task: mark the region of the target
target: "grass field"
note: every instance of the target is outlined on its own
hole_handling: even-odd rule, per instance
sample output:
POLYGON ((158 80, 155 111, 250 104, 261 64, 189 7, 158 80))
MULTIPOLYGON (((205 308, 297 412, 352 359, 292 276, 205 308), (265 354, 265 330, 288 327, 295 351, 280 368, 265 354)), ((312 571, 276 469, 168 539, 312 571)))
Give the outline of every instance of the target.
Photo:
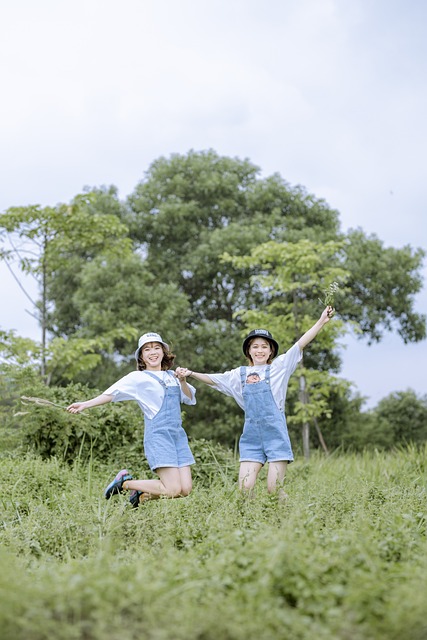
POLYGON ((284 506, 267 494, 261 481, 255 499, 245 501, 235 487, 236 469, 218 467, 210 483, 196 481, 193 493, 186 499, 153 501, 134 511, 122 496, 106 501, 102 490, 118 469, 76 463, 72 468, 57 461, 3 454, 0 460, 1 498, 0 561, 0 640, 244 640, 261 639, 318 640, 427 640, 426 450, 407 449, 385 454, 315 456, 307 463, 300 459, 290 466, 286 483, 289 499, 284 506))

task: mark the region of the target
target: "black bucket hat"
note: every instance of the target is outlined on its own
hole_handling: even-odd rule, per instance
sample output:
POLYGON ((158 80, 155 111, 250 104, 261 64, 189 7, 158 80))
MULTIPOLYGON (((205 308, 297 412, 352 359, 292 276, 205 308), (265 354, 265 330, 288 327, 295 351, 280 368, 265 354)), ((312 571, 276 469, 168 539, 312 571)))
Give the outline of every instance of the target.
POLYGON ((277 356, 279 349, 279 345, 277 341, 273 337, 269 331, 264 329, 255 329, 250 332, 245 338, 242 346, 244 355, 248 358, 248 350, 249 342, 253 339, 257 337, 261 337, 267 340, 271 344, 273 353, 272 354, 273 359, 277 356))

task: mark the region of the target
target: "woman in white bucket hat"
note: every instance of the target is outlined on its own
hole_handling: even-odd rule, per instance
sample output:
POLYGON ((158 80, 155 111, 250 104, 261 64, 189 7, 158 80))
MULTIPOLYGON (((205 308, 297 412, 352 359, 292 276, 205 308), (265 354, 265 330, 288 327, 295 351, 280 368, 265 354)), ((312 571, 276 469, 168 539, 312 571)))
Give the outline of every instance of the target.
POLYGON ((72 413, 79 413, 86 409, 113 401, 136 400, 144 415, 144 451, 151 470, 158 475, 158 479, 135 480, 127 469, 120 470, 114 479, 105 489, 105 496, 108 500, 113 495, 131 490, 130 501, 133 507, 137 507, 142 500, 162 497, 178 497, 187 496, 192 490, 191 466, 195 461, 189 446, 187 436, 182 426, 180 402, 190 405, 196 405, 195 388, 187 383, 186 377, 170 370, 176 356, 171 353, 168 345, 157 332, 148 332, 140 337, 135 354, 138 370, 128 374, 109 387, 105 392, 90 400, 71 404, 67 410, 72 413))

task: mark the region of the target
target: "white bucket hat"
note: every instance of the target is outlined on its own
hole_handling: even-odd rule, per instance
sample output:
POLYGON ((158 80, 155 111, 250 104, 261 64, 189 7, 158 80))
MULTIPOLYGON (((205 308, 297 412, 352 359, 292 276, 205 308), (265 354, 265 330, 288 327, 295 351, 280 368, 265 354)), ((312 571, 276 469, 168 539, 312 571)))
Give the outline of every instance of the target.
POLYGON ((141 347, 150 342, 156 342, 160 343, 165 347, 168 352, 169 350, 169 345, 162 340, 160 334, 152 332, 150 332, 141 336, 138 341, 138 347, 135 353, 135 358, 138 363, 138 358, 141 347))

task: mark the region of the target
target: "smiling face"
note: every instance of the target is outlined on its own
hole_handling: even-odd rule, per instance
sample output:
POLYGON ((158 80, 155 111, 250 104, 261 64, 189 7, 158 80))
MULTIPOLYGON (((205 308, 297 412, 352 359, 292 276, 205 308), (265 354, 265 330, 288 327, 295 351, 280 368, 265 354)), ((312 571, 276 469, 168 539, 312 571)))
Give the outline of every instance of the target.
POLYGON ((164 356, 164 352, 162 344, 157 342, 151 342, 146 344, 141 348, 141 352, 140 356, 144 362, 146 370, 157 371, 161 370, 162 361, 164 356))
POLYGON ((267 364, 269 360, 272 353, 272 349, 270 343, 265 339, 260 337, 256 337, 250 342, 248 350, 248 355, 253 365, 262 365, 267 364))

